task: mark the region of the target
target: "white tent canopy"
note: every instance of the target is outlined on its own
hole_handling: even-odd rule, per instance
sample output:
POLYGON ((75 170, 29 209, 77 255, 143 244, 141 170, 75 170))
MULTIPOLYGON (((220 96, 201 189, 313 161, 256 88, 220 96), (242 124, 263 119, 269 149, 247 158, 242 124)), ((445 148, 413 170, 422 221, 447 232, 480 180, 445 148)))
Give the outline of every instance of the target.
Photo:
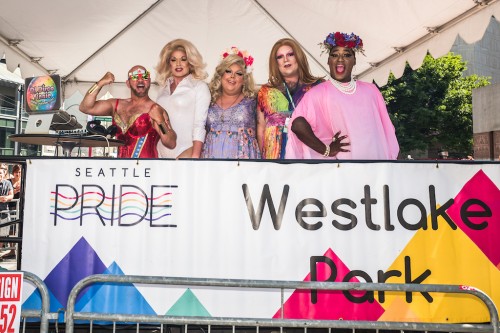
MULTIPOLYGON (((154 71, 161 48, 169 41, 176 38, 184 38, 193 42, 201 52, 207 65, 207 72, 211 76, 224 50, 234 45, 247 50, 254 56, 254 76, 257 83, 267 82, 269 52, 275 41, 283 37, 291 37, 297 40, 306 51, 313 74, 327 75, 326 56, 320 56, 319 44, 329 32, 340 31, 357 33, 364 41, 366 56, 358 56, 355 73, 359 79, 384 85, 391 71, 398 77, 402 74, 406 61, 414 68, 419 68, 427 51, 435 57, 446 55, 458 35, 469 44, 481 39, 492 16, 500 17, 500 1, 494 0, 294 0, 93 0, 80 1, 54 0, 48 4, 33 0, 3 2, 0 14, 0 54, 5 52, 8 66, 11 71, 20 63, 24 76, 40 75, 54 72, 61 75, 65 82, 65 96, 70 96, 76 89, 83 93, 107 71, 113 72, 118 82, 124 82, 127 70, 134 65, 141 64, 154 71)), ((124 97, 124 84, 116 84, 109 88, 114 96, 124 97)))

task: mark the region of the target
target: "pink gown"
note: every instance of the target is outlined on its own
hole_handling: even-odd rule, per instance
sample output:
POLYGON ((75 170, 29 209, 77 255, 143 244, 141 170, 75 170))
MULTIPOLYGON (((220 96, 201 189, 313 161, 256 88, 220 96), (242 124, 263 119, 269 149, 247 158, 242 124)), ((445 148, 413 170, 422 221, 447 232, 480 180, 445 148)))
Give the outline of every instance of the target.
MULTIPOLYGON (((347 149, 351 152, 341 152, 331 159, 385 160, 392 160, 397 159, 399 148, 394 127, 389 117, 385 103, 379 90, 374 84, 358 81, 356 92, 351 95, 341 93, 331 82, 327 81, 314 87, 305 95, 293 114, 291 122, 298 117, 304 117, 311 126, 314 133, 325 145, 331 143, 333 135, 339 131, 348 138, 342 142, 351 142, 347 149)), ((293 132, 289 130, 289 137, 286 148, 286 159, 326 159, 323 155, 314 151, 300 141, 293 132)))

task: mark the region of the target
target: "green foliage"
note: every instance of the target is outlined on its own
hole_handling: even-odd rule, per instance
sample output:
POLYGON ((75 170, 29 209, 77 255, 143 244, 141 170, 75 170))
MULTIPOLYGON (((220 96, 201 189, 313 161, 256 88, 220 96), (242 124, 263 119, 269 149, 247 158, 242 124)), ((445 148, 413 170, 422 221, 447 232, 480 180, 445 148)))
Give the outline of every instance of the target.
POLYGON ((388 110, 396 130, 402 157, 413 150, 425 150, 436 145, 451 152, 459 153, 463 155, 472 154, 472 89, 489 85, 489 78, 476 75, 462 76, 467 67, 461 56, 451 53, 436 60, 427 54, 421 67, 413 71, 408 64, 401 78, 395 79, 393 75, 389 77, 388 84, 380 89, 387 104, 388 110))

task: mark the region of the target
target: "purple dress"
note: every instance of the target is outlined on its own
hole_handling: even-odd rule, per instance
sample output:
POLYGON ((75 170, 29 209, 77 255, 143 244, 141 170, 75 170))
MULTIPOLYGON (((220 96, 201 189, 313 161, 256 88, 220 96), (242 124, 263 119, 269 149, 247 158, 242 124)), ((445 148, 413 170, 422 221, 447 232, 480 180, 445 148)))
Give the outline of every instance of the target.
POLYGON ((238 159, 260 159, 261 157, 256 137, 256 99, 244 97, 241 102, 224 110, 218 104, 213 104, 209 107, 206 125, 207 127, 207 132, 201 156, 203 158, 238 159))

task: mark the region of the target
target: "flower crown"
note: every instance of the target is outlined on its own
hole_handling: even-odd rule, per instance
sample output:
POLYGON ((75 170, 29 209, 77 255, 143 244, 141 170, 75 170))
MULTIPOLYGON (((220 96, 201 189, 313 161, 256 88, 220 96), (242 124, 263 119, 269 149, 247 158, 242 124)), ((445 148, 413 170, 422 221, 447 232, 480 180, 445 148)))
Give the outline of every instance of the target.
POLYGON ((322 53, 329 53, 333 47, 337 46, 351 48, 354 52, 358 52, 364 55, 363 42, 361 38, 353 33, 350 34, 338 32, 334 32, 336 33, 331 33, 326 37, 325 41, 319 44, 322 49, 323 49, 322 53))
POLYGON ((247 73, 251 73, 253 69, 252 65, 254 60, 254 58, 245 50, 239 50, 237 47, 233 46, 231 48, 227 49, 226 50, 222 55, 222 59, 225 59, 227 56, 232 55, 237 55, 244 59, 245 67, 247 73))

